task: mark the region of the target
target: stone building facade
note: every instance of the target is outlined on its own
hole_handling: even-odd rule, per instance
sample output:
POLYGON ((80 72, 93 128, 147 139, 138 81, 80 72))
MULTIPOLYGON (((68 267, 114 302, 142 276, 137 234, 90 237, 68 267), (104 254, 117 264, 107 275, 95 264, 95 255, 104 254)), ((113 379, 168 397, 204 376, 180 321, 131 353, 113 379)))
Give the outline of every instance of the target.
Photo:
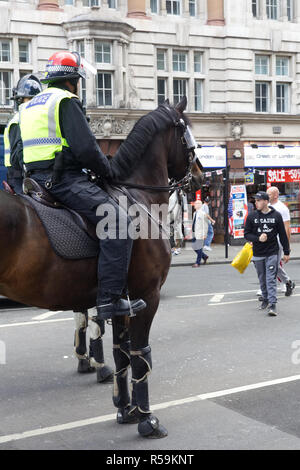
MULTIPOLYGON (((81 92, 86 104, 93 131, 106 152, 113 154, 118 145, 126 136, 138 118, 155 107, 166 98, 175 103, 185 94, 188 98, 188 112, 196 139, 203 146, 226 146, 231 182, 243 182, 246 163, 244 159, 245 148, 252 145, 272 147, 277 145, 299 147, 300 23, 300 0, 64 0, 0 0, 0 125, 2 130, 12 112, 9 98, 12 86, 27 72, 43 72, 49 55, 58 50, 78 50, 97 70, 97 76, 88 75, 81 92)), ((295 158, 290 166, 300 167, 300 162, 295 158)), ((267 183, 258 178, 255 187, 267 183)), ((259 168, 267 173, 269 166, 259 168)))

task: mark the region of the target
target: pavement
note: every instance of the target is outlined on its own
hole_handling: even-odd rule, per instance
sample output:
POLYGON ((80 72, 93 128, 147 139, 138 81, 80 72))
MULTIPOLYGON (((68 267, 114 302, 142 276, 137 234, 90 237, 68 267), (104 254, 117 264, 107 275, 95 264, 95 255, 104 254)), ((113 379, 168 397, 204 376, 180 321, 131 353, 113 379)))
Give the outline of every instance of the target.
MULTIPOLYGON (((213 251, 204 251, 209 257, 207 264, 230 264, 237 253, 241 250, 242 246, 228 246, 228 258, 225 257, 225 244, 216 244, 212 243, 211 247, 213 251)), ((192 248, 191 242, 186 242, 186 247, 181 249, 181 253, 178 255, 173 255, 172 260, 171 266, 189 266, 195 263, 196 258, 196 254, 192 248)), ((290 260, 300 260, 300 242, 291 242, 291 249, 290 260)))

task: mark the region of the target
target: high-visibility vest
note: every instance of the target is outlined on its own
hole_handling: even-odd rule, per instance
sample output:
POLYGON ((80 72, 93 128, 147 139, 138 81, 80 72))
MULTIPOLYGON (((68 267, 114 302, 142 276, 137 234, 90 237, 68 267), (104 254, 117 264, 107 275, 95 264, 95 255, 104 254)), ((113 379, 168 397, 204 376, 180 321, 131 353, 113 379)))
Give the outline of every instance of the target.
POLYGON ((25 164, 34 162, 54 160, 56 152, 60 152, 63 146, 69 147, 66 139, 62 137, 59 120, 59 110, 60 102, 65 98, 71 99, 73 97, 79 98, 68 91, 53 87, 50 87, 38 94, 29 102, 23 107, 20 113, 20 123, 21 135, 23 143, 23 158, 25 164))
POLYGON ((4 131, 4 165, 7 167, 11 167, 11 152, 9 136, 10 129, 13 124, 19 124, 19 111, 18 111, 9 122, 6 127, 4 131))

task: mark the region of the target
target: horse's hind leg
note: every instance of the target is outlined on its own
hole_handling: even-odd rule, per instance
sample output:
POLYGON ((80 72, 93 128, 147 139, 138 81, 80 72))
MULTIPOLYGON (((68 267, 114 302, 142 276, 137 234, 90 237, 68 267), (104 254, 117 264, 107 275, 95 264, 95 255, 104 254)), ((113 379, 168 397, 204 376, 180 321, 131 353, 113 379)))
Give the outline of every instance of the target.
POLYGON ((104 322, 100 325, 97 324, 92 320, 89 325, 91 332, 90 337, 89 355, 87 352, 86 337, 86 333, 88 325, 88 311, 82 312, 74 312, 75 326, 76 324, 74 344, 75 348, 75 353, 78 359, 78 372, 81 373, 97 372, 97 381, 100 382, 109 381, 113 376, 113 372, 111 368, 104 364, 104 357, 102 336, 104 333, 104 322))
POLYGON ((131 349, 130 354, 132 373, 132 409, 131 413, 139 418, 138 431, 142 437, 153 438, 162 438, 168 435, 167 430, 160 424, 158 419, 151 413, 149 404, 148 377, 151 373, 152 367, 151 349, 148 343, 150 327, 155 313, 158 306, 158 299, 150 301, 147 300, 147 308, 135 317, 131 319, 130 330, 131 349))
POLYGON ((138 423, 138 419, 135 415, 129 414, 132 409, 130 402, 130 397, 128 385, 128 369, 130 366, 130 344, 128 330, 125 324, 126 320, 124 317, 115 317, 112 322, 113 326, 113 353, 116 370, 114 377, 113 403, 118 410, 117 415, 117 422, 120 424, 138 423))
POLYGON ((95 372, 95 368, 91 366, 88 354, 87 355, 86 336, 86 332, 88 324, 88 315, 87 310, 83 312, 74 312, 75 328, 74 343, 75 353, 78 359, 78 365, 77 372, 82 373, 95 372))
POLYGON ((103 341, 102 338, 105 332, 105 324, 103 320, 97 320, 93 316, 89 324, 90 332, 90 364, 96 368, 97 376, 97 383, 106 382, 111 382, 113 378, 113 371, 110 367, 105 364, 104 359, 103 341))

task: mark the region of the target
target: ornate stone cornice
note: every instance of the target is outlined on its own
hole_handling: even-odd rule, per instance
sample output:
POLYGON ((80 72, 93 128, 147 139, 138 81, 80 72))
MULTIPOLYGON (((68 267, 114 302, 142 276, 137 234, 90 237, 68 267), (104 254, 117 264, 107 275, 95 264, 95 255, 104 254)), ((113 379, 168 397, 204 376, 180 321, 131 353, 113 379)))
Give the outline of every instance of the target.
POLYGON ((136 121, 132 119, 128 120, 121 117, 116 117, 107 113, 106 115, 100 117, 92 116, 90 118, 90 126, 92 131, 97 138, 125 138, 129 133, 133 127, 136 121))

